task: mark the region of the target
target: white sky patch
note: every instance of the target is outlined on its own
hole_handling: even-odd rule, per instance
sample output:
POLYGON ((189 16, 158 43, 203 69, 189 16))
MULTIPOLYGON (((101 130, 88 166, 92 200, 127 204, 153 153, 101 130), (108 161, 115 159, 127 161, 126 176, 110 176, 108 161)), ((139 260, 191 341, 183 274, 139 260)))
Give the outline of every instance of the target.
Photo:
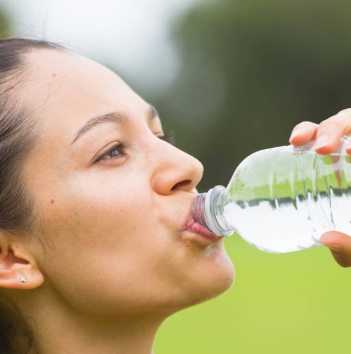
POLYGON ((171 82, 177 71, 177 57, 169 37, 171 21, 196 2, 205 0, 70 0, 2 0, 0 6, 5 8, 9 14, 15 26, 15 34, 19 36, 32 37, 37 37, 58 42, 78 52, 102 63, 111 65, 142 85, 151 86, 156 89, 166 86, 171 82))

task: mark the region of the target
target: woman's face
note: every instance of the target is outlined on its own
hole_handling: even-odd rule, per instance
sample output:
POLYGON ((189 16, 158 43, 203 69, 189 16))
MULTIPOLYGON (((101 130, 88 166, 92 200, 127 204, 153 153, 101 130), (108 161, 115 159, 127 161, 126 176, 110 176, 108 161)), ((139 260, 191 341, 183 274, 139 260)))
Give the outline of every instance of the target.
POLYGON ((86 312, 110 314, 156 310, 173 311, 218 295, 231 285, 233 278, 233 267, 224 249, 222 239, 213 242, 187 229, 192 201, 197 194, 195 188, 202 176, 203 168, 199 161, 164 141, 161 123, 154 109, 136 94, 114 73, 101 65, 80 56, 54 50, 43 50, 27 54, 34 77, 23 86, 28 104, 38 108, 35 114, 40 118, 40 142, 27 159, 24 170, 28 185, 35 197, 41 223, 40 234, 46 247, 37 247, 32 250, 45 277, 44 289, 56 294, 59 301, 86 312))

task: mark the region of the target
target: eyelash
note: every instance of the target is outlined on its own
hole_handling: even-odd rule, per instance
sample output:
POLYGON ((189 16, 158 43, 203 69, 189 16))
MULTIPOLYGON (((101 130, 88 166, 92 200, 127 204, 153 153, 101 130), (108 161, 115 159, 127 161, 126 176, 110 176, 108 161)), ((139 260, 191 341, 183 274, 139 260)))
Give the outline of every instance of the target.
POLYGON ((157 135, 158 138, 171 144, 174 145, 174 135, 175 137, 174 131, 171 131, 167 132, 163 135, 157 135))
MULTIPOLYGON (((113 159, 119 159, 125 157, 126 155, 124 152, 127 148, 128 147, 126 143, 122 142, 113 147, 95 162, 98 163, 113 159), (114 156, 108 157, 104 157, 111 154, 110 153, 115 150, 118 150, 119 154, 114 156)), ((167 132, 166 134, 162 135, 157 135, 158 138, 171 144, 173 144, 174 132, 167 132)))

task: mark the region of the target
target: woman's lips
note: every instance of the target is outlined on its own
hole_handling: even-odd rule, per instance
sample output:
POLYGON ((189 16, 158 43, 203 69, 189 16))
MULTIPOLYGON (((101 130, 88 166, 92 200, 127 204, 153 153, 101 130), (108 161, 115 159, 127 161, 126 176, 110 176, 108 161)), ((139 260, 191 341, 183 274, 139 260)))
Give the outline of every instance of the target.
POLYGON ((186 230, 184 231, 189 231, 196 234, 201 235, 201 236, 206 238, 209 240, 213 241, 213 242, 224 237, 220 236, 219 236, 209 231, 201 225, 200 224, 196 222, 191 218, 187 223, 186 230))

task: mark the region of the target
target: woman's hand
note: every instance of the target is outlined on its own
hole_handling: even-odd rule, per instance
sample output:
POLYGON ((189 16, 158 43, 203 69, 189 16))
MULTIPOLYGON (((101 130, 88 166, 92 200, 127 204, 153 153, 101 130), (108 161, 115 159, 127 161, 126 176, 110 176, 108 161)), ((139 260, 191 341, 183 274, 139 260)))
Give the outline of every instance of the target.
MULTIPOLYGON (((343 135, 351 135, 351 109, 345 109, 337 114, 321 122, 319 125, 311 122, 303 122, 299 124, 294 128, 290 138, 290 143, 295 146, 303 145, 312 140, 316 140, 314 147, 316 152, 323 155, 332 153, 337 147, 343 135)), ((331 231, 321 235, 320 242, 329 248, 336 262, 343 267, 351 267, 351 237, 342 233, 334 231, 331 231)), ((351 140, 346 148, 346 152, 351 155, 351 140)))

